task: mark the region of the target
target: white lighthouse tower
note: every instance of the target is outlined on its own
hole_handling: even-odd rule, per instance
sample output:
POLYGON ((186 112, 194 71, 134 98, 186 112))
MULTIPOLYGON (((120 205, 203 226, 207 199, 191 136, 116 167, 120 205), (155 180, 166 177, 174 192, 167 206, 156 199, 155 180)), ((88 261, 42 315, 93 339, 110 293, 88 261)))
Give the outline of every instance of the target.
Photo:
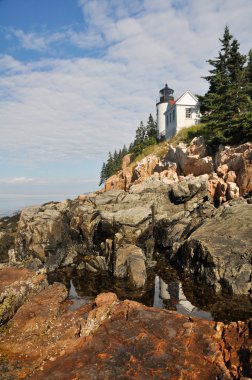
POLYGON ((165 137, 166 131, 166 117, 164 113, 165 113, 167 109, 169 104, 172 105, 174 104, 174 99, 173 95, 174 91, 173 89, 169 88, 167 84, 166 83, 164 88, 160 90, 159 95, 160 99, 158 100, 160 101, 156 103, 157 115, 157 125, 158 139, 161 139, 165 137))

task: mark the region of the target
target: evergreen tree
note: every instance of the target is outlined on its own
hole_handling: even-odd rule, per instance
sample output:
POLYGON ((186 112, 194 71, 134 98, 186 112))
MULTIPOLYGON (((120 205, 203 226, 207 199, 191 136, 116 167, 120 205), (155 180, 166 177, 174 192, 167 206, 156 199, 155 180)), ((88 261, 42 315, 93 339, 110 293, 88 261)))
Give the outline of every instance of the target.
POLYGON ((139 127, 137 128, 134 142, 134 145, 137 145, 142 143, 146 134, 146 129, 142 121, 141 120, 139 127))
POLYGON ((125 144, 124 145, 122 151, 122 157, 123 157, 128 154, 128 150, 125 144))
POLYGON ((103 163, 100 175, 100 179, 99 186, 100 186, 104 183, 107 178, 106 177, 106 165, 103 161, 103 163))
POLYGON ((146 127, 146 131, 149 138, 153 137, 156 138, 157 136, 157 125, 153 118, 152 114, 150 114, 149 117, 146 127))
POLYGON ((141 153, 146 146, 152 145, 157 143, 156 134, 156 124, 153 119, 152 115, 150 114, 148 122, 146 128, 144 125, 142 121, 141 121, 139 126, 136 131, 134 142, 130 144, 128 150, 125 145, 118 151, 118 153, 116 149, 113 155, 109 152, 107 162, 102 164, 102 169, 100 175, 100 185, 105 182, 108 178, 120 170, 122 165, 122 160, 125 155, 129 153, 134 153, 132 154, 137 155, 141 153))
POLYGON ((224 32, 223 39, 220 39, 222 46, 217 58, 208 60, 208 63, 213 67, 210 71, 210 75, 204 78, 209 82, 209 90, 202 100, 202 106, 207 111, 201 121, 206 122, 209 129, 210 142, 214 145, 221 143, 235 142, 237 137, 241 135, 243 128, 246 123, 247 112, 250 106, 248 98, 244 90, 246 82, 245 70, 244 65, 246 61, 246 57, 240 54, 239 49, 239 44, 230 33, 227 25, 224 32))
POLYGON ((114 160, 112 155, 110 151, 109 153, 108 158, 106 165, 106 169, 105 176, 106 174, 106 179, 110 177, 114 172, 114 160))
POLYGON ((117 164, 119 160, 119 152, 118 154, 117 150, 114 151, 113 160, 113 164, 114 168, 117 167, 117 164))

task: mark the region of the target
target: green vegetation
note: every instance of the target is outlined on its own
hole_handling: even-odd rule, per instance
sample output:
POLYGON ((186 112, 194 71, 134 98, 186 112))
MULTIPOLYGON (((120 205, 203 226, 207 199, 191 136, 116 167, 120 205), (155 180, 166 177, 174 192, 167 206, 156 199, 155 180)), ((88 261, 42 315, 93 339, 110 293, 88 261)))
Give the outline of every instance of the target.
POLYGON ((135 157, 136 156, 142 153, 142 152, 146 147, 151 146, 157 144, 157 125, 150 113, 146 126, 145 127, 142 121, 141 121, 139 126, 136 131, 134 142, 130 144, 128 150, 124 144, 123 149, 120 149, 119 152, 115 151, 113 155, 109 151, 107 162, 103 163, 100 175, 100 181, 99 185, 103 184, 106 180, 108 178, 120 170, 122 164, 122 160, 125 155, 129 153, 133 153, 135 157))
POLYGON ((182 141, 187 143, 197 136, 203 136, 207 144, 211 147, 213 151, 221 144, 238 144, 243 142, 252 140, 252 50, 249 51, 248 56, 242 55, 239 51, 239 43, 230 33, 229 29, 226 25, 223 37, 224 38, 220 39, 221 47, 217 57, 207 61, 212 67, 209 71, 209 75, 203 78, 209 82, 209 91, 203 96, 198 96, 201 104, 202 123, 188 128, 184 128, 177 133, 172 139, 157 144, 157 126, 151 114, 145 127, 142 121, 136 131, 134 142, 130 144, 128 150, 125 146, 119 152, 115 151, 113 155, 109 153, 107 162, 103 164, 100 179, 100 186, 109 177, 121 169, 122 158, 128 153, 134 153, 135 161, 141 159, 150 154, 154 154, 160 157, 164 156, 167 148, 167 143, 171 143, 175 145, 182 141))
POLYGON ((171 143, 175 146, 180 142, 183 142, 188 143, 195 137, 203 136, 205 140, 205 141, 209 141, 211 136, 210 137, 210 132, 208 126, 205 124, 198 124, 190 127, 186 127, 182 129, 172 138, 168 141, 171 143))
POLYGON ((204 96, 200 97, 201 105, 201 110, 203 113, 202 122, 205 123, 208 130, 206 133, 207 141, 213 148, 220 144, 233 144, 241 142, 252 137, 252 103, 249 94, 249 85, 248 81, 251 80, 251 52, 249 64, 246 68, 245 64, 247 57, 239 52, 239 43, 230 33, 226 25, 223 37, 220 41, 222 45, 221 49, 215 59, 209 59, 207 62, 213 67, 209 71, 210 75, 204 77, 209 83, 209 90, 204 96))

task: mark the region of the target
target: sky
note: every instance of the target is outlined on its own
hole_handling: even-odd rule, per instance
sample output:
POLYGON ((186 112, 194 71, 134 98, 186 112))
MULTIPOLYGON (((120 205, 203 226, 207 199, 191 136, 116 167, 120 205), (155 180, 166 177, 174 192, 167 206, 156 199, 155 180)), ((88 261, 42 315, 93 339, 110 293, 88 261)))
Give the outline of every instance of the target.
POLYGON ((231 34, 240 42, 240 51, 245 55, 252 47, 252 0, 57 0, 0 0, 0 195, 51 195, 54 200, 63 196, 67 198, 98 189, 100 170, 103 162, 107 160, 108 152, 120 149, 134 140, 135 131, 141 121, 146 122, 150 113, 156 114, 155 106, 159 91, 167 83, 174 91, 175 98, 179 96, 188 89, 195 94, 204 94, 209 86, 202 77, 208 74, 209 67, 206 60, 216 56, 220 48, 219 38, 223 35, 225 25, 229 26, 231 34))

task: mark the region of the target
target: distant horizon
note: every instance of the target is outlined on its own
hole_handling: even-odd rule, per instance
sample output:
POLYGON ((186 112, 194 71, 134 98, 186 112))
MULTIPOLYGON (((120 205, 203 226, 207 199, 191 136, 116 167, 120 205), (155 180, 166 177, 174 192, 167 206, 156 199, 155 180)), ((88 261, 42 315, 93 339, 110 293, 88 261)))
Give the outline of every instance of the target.
MULTIPOLYGON (((63 194, 65 193, 57 194, 10 194, 1 194, 0 192, 0 197, 5 198, 27 198, 31 197, 35 198, 48 197, 67 197, 70 195, 68 194, 63 194)), ((90 192, 85 192, 83 193, 79 193, 75 195, 77 196, 81 194, 87 194, 90 192)))
POLYGON ((38 195, 32 195, 24 194, 26 195, 19 194, 21 195, 15 194, 14 195, 3 196, 3 194, 0 194, 0 218, 7 216, 10 216, 22 211, 24 208, 31 207, 36 207, 48 202, 61 202, 68 199, 74 200, 80 194, 76 195, 69 196, 65 194, 56 194, 44 195, 46 194, 38 195))

